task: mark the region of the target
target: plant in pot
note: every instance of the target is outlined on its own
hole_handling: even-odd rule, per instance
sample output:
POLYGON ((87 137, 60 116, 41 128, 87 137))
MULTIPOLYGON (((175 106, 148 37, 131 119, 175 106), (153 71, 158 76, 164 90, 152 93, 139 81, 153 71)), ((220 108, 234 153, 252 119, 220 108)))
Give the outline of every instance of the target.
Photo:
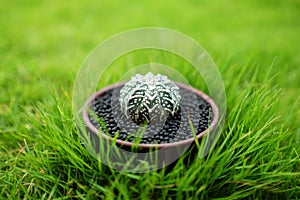
MULTIPOLYGON (((162 149, 165 151, 158 152, 157 159, 162 163, 166 163, 171 157, 178 156, 189 147, 195 145, 195 141, 199 140, 205 135, 213 131, 217 124, 219 115, 217 106, 211 98, 202 92, 185 84, 172 82, 168 77, 159 74, 155 75, 149 72, 145 75, 138 74, 134 76, 127 82, 118 83, 104 88, 93 95, 87 100, 85 109, 83 111, 83 118, 89 134, 94 138, 102 137, 108 143, 114 143, 123 150, 144 153, 162 149)), ((100 144, 96 144, 97 151, 101 151, 100 144)), ((144 160, 144 157, 139 158, 144 160)))

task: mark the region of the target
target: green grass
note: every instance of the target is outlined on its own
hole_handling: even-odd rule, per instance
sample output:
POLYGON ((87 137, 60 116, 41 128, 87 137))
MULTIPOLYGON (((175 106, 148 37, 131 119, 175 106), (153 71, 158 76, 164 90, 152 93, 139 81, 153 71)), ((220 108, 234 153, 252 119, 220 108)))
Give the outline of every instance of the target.
MULTIPOLYGON (((0 182, 0 199, 95 199, 99 198, 112 199, 172 199, 295 199, 300 198, 300 108, 299 97, 300 75, 300 52, 299 45, 300 23, 298 19, 300 8, 300 4, 297 0, 277 1, 250 1, 224 0, 175 2, 171 1, 140 1, 136 2, 100 1, 91 1, 86 3, 58 1, 21 1, 15 4, 5 0, 0 2, 0 182), (162 171, 140 174, 134 174, 119 172, 104 165, 96 160, 81 143, 72 117, 72 88, 78 69, 89 52, 100 42, 112 35, 125 30, 145 26, 158 26, 178 30, 190 36, 203 45, 215 61, 223 77, 227 98, 227 112, 226 121, 219 140, 213 151, 204 159, 196 159, 187 166, 181 158, 170 172, 162 171)), ((125 67, 113 75, 107 70, 105 80, 100 83, 99 87, 113 83, 119 79, 125 71, 125 67)), ((142 61, 137 51, 137 55, 117 61, 112 65, 138 64, 142 61)), ((154 54, 156 58, 166 64, 181 65, 179 60, 160 53, 154 54)), ((193 86, 199 87, 203 86, 188 69, 184 68, 183 73, 193 86)), ((153 55, 146 51, 140 53, 146 56, 153 55)))

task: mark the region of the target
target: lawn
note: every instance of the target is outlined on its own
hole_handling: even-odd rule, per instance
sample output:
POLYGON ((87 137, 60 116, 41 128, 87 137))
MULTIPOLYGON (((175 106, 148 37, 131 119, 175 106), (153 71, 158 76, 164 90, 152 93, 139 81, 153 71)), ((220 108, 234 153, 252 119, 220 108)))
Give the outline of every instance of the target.
MULTIPOLYGON (((300 23, 299 18, 300 2, 296 0, 263 0, 249 0, 241 1, 233 0, 189 1, 175 2, 170 0, 129 2, 121 1, 88 1, 84 2, 50 1, 39 1, 35 0, 14 2, 3 0, 0 4, 0 182, 0 199, 172 199, 300 199, 300 100, 299 96, 300 82, 300 23), (224 82, 227 100, 227 115, 221 135, 215 147, 205 159, 196 159, 187 166, 181 158, 170 172, 163 170, 139 174, 121 172, 108 167, 95 159, 82 144, 75 126, 72 113, 72 92, 77 73, 86 56, 101 42, 113 35, 129 29, 154 26, 174 29, 192 37, 208 51, 218 67, 224 82)), ((107 71, 99 87, 115 83, 126 71, 126 66, 139 64, 153 56, 164 64, 180 66, 182 61, 167 54, 150 51, 141 51, 123 58, 111 65, 120 69, 116 74, 107 71)), ((198 80, 186 68, 183 73, 192 86, 200 88, 198 80)))

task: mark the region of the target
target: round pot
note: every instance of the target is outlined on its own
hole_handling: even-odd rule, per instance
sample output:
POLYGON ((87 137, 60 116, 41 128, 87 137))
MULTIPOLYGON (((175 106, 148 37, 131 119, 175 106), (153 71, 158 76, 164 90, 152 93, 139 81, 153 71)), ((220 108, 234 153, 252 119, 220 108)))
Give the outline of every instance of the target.
MULTIPOLYGON (((137 159, 146 159, 147 153, 156 151, 157 150, 162 150, 155 153, 155 159, 159 161, 160 165, 166 166, 167 164, 172 162, 176 160, 184 152, 188 149, 196 146, 197 141, 198 139, 198 143, 204 135, 213 133, 217 125, 219 117, 219 112, 217 107, 213 100, 207 95, 201 91, 184 84, 180 83, 174 83, 179 87, 181 91, 191 93, 199 99, 209 105, 211 117, 208 125, 206 129, 199 132, 195 128, 196 135, 192 135, 189 133, 191 137, 181 140, 172 141, 158 144, 151 144, 141 143, 137 144, 133 142, 114 138, 110 135, 101 130, 97 127, 93 121, 93 118, 89 112, 89 110, 93 105, 97 98, 103 98, 108 92, 115 91, 111 97, 111 98, 118 98, 118 91, 122 88, 125 83, 116 83, 118 84, 111 85, 104 88, 94 94, 86 101, 85 106, 82 112, 83 121, 90 139, 96 152, 106 151, 108 147, 115 143, 117 147, 127 152, 132 152, 136 153, 137 159), (103 142, 99 142, 99 138, 101 138, 103 142)), ((187 101, 182 103, 182 107, 184 110, 184 106, 189 106, 189 101, 187 96, 180 101, 187 101)), ((115 99, 113 105, 117 107, 118 105, 118 101, 119 100, 115 99)), ((198 119, 191 119, 192 122, 198 119)), ((187 129, 182 131, 188 131, 187 129)))

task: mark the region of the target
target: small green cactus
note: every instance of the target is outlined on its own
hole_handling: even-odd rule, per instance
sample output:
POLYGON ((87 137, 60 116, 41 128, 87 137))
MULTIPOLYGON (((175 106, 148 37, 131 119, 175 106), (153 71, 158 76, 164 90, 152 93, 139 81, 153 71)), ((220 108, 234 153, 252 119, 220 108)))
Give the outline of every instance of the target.
POLYGON ((179 88, 165 76, 158 74, 155 76, 149 72, 145 76, 138 74, 131 78, 131 80, 124 85, 120 92, 120 103, 122 112, 129 118, 130 117, 135 123, 139 124, 148 123, 153 120, 164 120, 169 117, 174 115, 177 110, 178 110, 181 97, 179 93, 179 88))

